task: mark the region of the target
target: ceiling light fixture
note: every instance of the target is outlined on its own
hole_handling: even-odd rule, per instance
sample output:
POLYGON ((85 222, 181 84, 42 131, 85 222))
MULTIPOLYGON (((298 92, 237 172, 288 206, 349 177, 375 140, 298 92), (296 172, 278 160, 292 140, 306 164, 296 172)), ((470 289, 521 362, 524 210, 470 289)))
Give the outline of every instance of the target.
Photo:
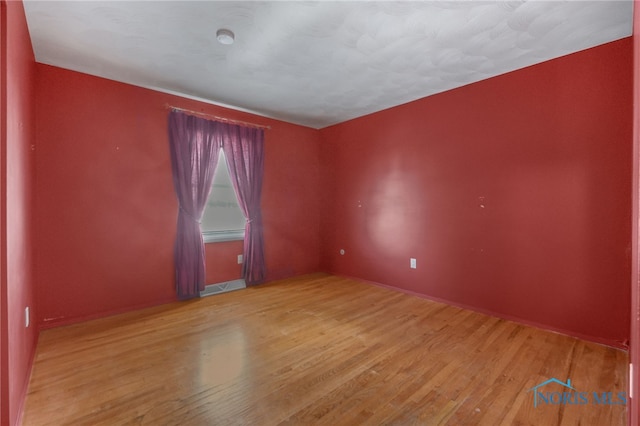
POLYGON ((216 33, 216 37, 219 43, 226 45, 228 45, 233 44, 235 37, 234 33, 230 30, 226 29, 219 29, 216 33))

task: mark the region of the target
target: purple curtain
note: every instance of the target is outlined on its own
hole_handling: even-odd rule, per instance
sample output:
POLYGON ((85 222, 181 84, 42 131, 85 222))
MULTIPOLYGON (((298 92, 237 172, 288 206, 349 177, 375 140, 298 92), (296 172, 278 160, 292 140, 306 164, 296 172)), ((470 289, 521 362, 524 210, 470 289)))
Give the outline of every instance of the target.
POLYGON ((179 204, 177 227, 177 233, 174 250, 177 295, 181 299, 197 297, 204 288, 205 280, 205 269, 204 246, 200 226, 200 222, 211 188, 221 142, 215 133, 217 123, 171 110, 168 122, 170 151, 174 186, 179 204))
POLYGON ((245 127, 236 125, 226 125, 222 141, 232 182, 241 208, 246 218, 243 261, 243 277, 248 285, 254 285, 263 282, 265 278, 265 264, 262 219, 260 206, 261 202, 262 182, 264 163, 263 151, 264 147, 264 133, 263 129, 245 127))

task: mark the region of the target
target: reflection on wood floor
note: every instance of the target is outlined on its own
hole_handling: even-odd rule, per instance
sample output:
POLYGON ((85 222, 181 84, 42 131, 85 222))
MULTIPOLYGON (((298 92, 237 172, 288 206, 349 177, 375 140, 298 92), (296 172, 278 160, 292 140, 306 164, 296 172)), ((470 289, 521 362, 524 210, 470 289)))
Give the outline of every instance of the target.
POLYGON ((611 402, 619 402, 617 393, 626 391, 627 352, 614 349, 419 298, 345 278, 316 274, 187 302, 171 304, 41 332, 23 419, 24 426, 51 425, 271 425, 283 424, 370 425, 471 425, 554 424, 625 425, 627 408, 622 404, 595 404, 592 392, 613 392, 611 402), (535 408, 532 388, 551 378, 564 382, 569 378, 575 391, 586 393, 587 403, 558 383, 546 384, 535 408), (553 403, 567 390, 577 403, 553 403))

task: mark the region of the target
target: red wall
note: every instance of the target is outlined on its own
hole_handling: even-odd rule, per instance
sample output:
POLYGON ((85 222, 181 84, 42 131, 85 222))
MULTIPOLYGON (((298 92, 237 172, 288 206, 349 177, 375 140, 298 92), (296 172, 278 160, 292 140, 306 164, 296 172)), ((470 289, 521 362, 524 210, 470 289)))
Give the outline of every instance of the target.
MULTIPOLYGON (((268 280, 317 271, 319 267, 319 199, 315 195, 319 186, 319 133, 314 130, 49 66, 38 64, 36 97, 38 154, 36 161, 36 233, 39 319, 43 328, 175 300, 173 258, 177 205, 172 183, 167 134, 168 105, 271 126, 265 133, 265 171, 262 202, 268 280)), ((242 243, 207 245, 207 283, 214 283, 241 277, 236 255, 241 253, 242 243)))
POLYGON ((30 306, 32 319, 35 313, 35 280, 33 272, 32 235, 32 184, 34 153, 34 96, 35 64, 22 3, 2 1, 2 11, 3 98, 2 168, 2 266, 2 302, 7 304, 2 306, 2 389, 0 424, 18 424, 27 388, 37 337, 36 323, 25 329, 24 318, 25 307, 30 306))
POLYGON ((630 289, 631 175, 632 41, 628 38, 423 99, 322 130, 326 189, 323 207, 323 267, 329 272, 357 277, 462 306, 618 346, 626 346, 629 336, 630 289), (417 258, 417 270, 409 269, 409 257, 417 258))
POLYGON ((243 253, 243 241, 230 241, 228 242, 222 242, 205 244, 205 255, 207 268, 206 273, 206 284, 212 284, 235 280, 241 278, 242 265, 237 263, 237 256, 243 253))

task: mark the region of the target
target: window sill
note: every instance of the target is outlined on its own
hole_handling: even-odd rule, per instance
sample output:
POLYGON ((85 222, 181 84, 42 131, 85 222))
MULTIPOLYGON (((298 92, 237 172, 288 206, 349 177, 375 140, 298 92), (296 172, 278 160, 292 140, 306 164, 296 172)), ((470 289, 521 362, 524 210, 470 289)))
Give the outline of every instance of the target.
POLYGON ((203 240, 205 244, 210 243, 244 240, 245 230, 229 230, 227 231, 208 231, 202 232, 203 240))

